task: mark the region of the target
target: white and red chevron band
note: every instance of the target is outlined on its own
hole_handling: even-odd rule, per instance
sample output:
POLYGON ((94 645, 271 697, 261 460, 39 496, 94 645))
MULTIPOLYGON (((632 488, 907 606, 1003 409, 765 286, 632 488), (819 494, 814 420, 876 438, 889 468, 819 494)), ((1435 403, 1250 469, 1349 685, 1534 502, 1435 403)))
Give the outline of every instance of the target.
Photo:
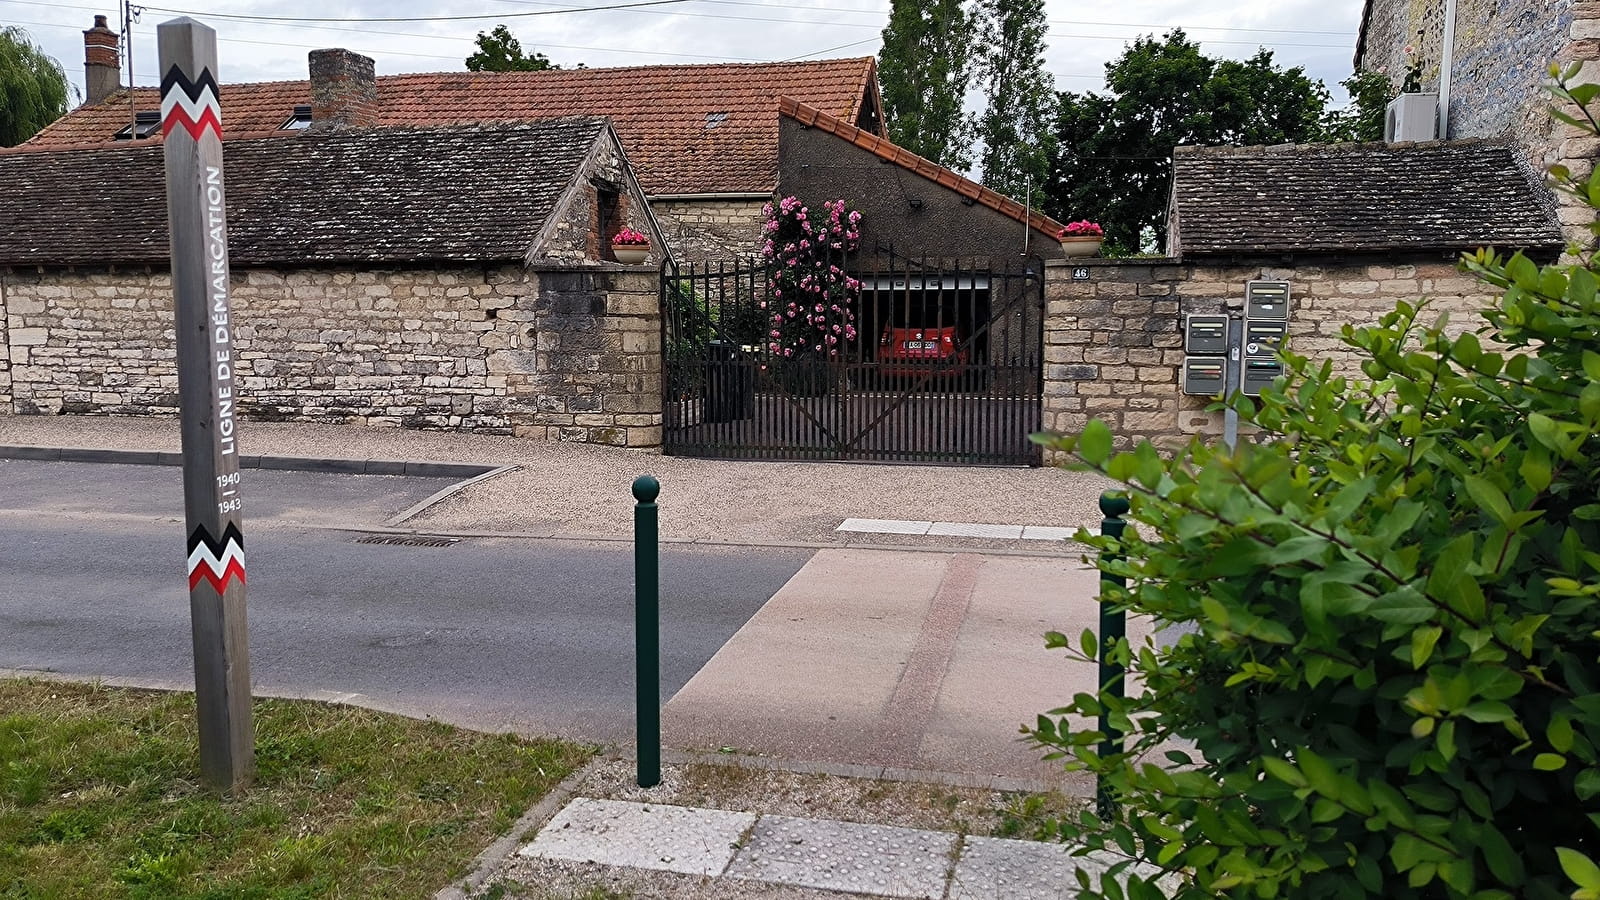
POLYGON ((163 135, 169 134, 174 128, 181 128, 198 141, 207 129, 211 129, 218 139, 222 138, 219 92, 214 78, 208 68, 202 70, 198 78, 191 82, 175 64, 169 68, 161 83, 162 106, 161 110, 163 135))
POLYGON ((188 579, 190 591, 194 590, 202 581, 209 582, 219 595, 224 593, 232 579, 237 578, 241 585, 246 582, 242 534, 236 525, 230 522, 225 528, 221 539, 217 540, 211 537, 201 525, 189 536, 188 579))

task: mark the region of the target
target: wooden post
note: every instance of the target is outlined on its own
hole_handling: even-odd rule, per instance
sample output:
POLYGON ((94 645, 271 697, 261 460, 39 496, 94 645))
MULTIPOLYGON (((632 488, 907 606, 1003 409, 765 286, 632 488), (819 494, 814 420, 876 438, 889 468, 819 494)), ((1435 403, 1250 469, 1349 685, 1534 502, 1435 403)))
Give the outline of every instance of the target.
POLYGON ((158 25, 162 112, 176 326, 188 564, 201 775, 208 784, 228 792, 248 787, 254 772, 252 719, 236 410, 223 161, 215 31, 187 16, 158 25))

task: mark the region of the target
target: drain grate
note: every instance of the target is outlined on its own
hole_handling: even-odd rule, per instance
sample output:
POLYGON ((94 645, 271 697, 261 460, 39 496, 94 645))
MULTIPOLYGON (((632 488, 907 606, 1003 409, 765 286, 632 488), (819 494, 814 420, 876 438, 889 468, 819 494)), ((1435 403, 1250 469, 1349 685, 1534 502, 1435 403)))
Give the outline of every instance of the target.
POLYGON ((357 538, 356 543, 424 547, 450 547, 461 539, 454 538, 419 535, 404 535, 372 534, 357 538))

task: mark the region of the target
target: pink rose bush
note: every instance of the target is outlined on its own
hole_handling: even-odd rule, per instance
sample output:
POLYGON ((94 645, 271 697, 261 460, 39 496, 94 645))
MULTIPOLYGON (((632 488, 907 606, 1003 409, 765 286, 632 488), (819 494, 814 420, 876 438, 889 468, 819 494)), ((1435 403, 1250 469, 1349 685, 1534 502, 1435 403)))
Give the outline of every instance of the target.
POLYGON ((860 297, 861 283, 839 267, 845 255, 859 248, 861 213, 848 209, 843 200, 824 202, 822 215, 814 221, 809 209, 792 195, 763 208, 767 217, 761 254, 771 268, 768 299, 761 302, 761 308, 769 314, 767 349, 776 357, 791 358, 815 355, 831 358, 856 337, 854 308, 860 297))

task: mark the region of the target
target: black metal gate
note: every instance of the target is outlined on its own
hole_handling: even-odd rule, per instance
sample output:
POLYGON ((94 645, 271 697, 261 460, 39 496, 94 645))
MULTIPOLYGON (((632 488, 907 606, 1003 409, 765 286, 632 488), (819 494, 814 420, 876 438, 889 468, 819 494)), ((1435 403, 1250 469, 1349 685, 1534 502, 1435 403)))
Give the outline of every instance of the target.
POLYGON ((987 265, 942 267, 890 255, 851 260, 850 271, 860 291, 843 328, 834 328, 836 345, 798 348, 780 345, 773 317, 794 314, 793 302, 773 295, 772 268, 744 263, 666 267, 661 279, 665 360, 664 449, 668 454, 727 458, 856 460, 950 464, 1038 465, 1042 456, 1028 436, 1041 428, 1043 372, 1043 267, 1039 260, 1006 260, 987 265))

